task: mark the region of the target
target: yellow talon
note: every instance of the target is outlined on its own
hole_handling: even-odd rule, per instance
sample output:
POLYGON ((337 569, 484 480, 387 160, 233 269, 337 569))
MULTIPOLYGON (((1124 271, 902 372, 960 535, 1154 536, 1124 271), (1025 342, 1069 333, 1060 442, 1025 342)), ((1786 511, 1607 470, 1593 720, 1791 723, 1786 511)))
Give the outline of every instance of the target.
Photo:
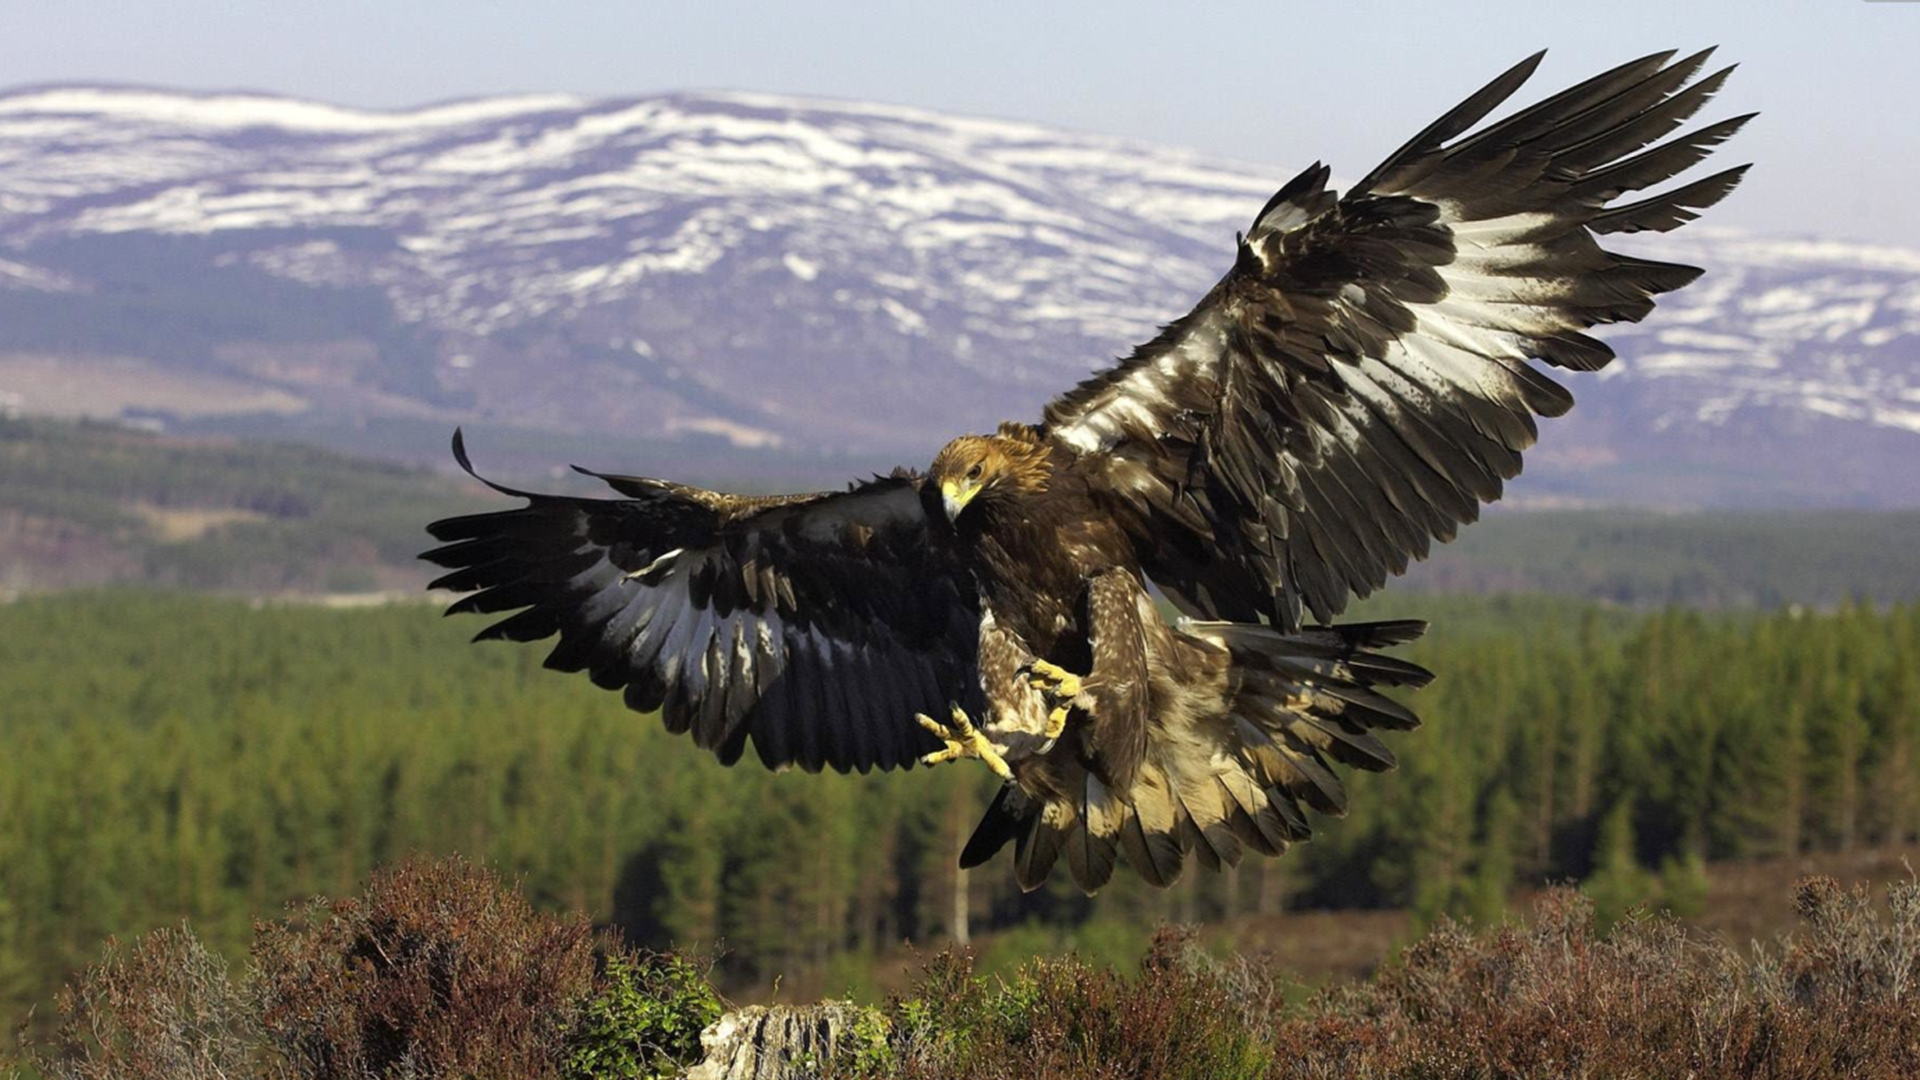
POLYGON ((1014 779, 1011 769, 984 732, 975 727, 963 709, 955 703, 952 707, 952 724, 943 724, 924 714, 916 714, 917 723, 946 743, 944 748, 922 756, 920 760, 925 765, 935 765, 968 757, 978 757, 997 775, 1008 782, 1014 779))
POLYGON ((1042 733, 1044 739, 1051 740, 1056 739, 1063 733, 1070 710, 1070 706, 1063 704, 1052 709, 1042 733))
POLYGON ((1031 685, 1057 698, 1070 699, 1079 696, 1082 690, 1081 677, 1045 660, 1035 659, 1028 668, 1031 685))

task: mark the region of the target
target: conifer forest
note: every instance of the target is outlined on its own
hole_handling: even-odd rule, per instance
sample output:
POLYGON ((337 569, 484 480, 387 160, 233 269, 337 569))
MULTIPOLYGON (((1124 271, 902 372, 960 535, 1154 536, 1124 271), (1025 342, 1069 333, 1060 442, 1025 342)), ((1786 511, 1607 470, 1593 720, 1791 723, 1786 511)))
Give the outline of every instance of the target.
POLYGON ((956 935, 1006 931, 1029 943, 1138 955, 1155 925, 1305 908, 1407 908, 1422 922, 1444 913, 1496 919, 1516 886, 1583 880, 1597 896, 1698 873, 1703 862, 1909 843, 1920 837, 1920 606, 1848 604, 1817 611, 1632 610, 1567 599, 1388 597, 1362 612, 1431 617, 1434 631, 1404 653, 1442 676, 1412 698, 1425 726, 1394 740, 1399 770, 1350 778, 1351 811, 1275 862, 1253 858, 1225 875, 1190 869, 1173 889, 1151 890, 1125 874, 1091 899, 1062 882, 1022 895, 1003 859, 959 877, 954 858, 993 790, 987 770, 959 765, 862 776, 726 768, 586 682, 540 669, 540 649, 468 645, 471 627, 414 602, 350 610, 173 593, 108 589, 26 597, 0 607, 0 686, 6 687, 6 753, 0 756, 0 998, 11 1018, 45 1006, 64 978, 98 957, 103 941, 186 921, 218 952, 243 956, 257 919, 278 917, 290 901, 356 892, 376 868, 414 854, 459 853, 497 869, 541 909, 581 913, 644 947, 721 948, 715 979, 737 994, 767 994, 781 978, 858 994, 876 952, 907 941, 939 947, 956 935))

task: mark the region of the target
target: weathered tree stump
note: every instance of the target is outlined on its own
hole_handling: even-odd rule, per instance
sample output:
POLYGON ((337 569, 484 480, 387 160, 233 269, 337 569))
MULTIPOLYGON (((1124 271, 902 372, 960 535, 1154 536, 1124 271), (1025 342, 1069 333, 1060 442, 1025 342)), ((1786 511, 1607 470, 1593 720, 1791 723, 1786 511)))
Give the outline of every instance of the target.
POLYGON ((818 1075, 820 1069, 868 1011, 851 1003, 824 1002, 805 1006, 754 1006, 727 1013, 703 1032, 700 1038, 707 1057, 686 1074, 687 1080, 801 1080, 818 1075))

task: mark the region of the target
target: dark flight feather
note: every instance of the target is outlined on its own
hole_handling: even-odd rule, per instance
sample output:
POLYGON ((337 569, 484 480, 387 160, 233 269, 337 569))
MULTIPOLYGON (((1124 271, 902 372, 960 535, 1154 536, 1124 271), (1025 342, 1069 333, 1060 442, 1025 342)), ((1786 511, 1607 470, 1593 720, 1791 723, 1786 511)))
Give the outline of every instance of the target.
POLYGON ((453 456, 466 472, 503 494, 527 500, 526 507, 436 521, 428 530, 445 544, 421 556, 448 570, 432 587, 467 592, 448 612, 513 613, 481 630, 475 638, 530 641, 559 636, 545 664, 558 670, 583 671, 641 712, 661 708, 666 725, 725 757, 738 757, 750 740, 766 765, 840 770, 903 767, 939 745, 911 720, 915 711, 943 717, 953 701, 977 708, 982 694, 972 675, 978 613, 970 582, 930 544, 917 478, 877 479, 842 492, 772 498, 735 497, 662 481, 591 473, 628 498, 600 499, 534 494, 489 481, 472 468, 461 433, 455 432, 453 456))
POLYGON ((1710 50, 1676 60, 1670 50, 1628 62, 1474 131, 1538 66, 1537 53, 1500 75, 1403 145, 1340 198, 1327 190, 1328 169, 1317 163, 1283 186, 1256 216, 1229 271, 1196 307, 1122 362, 1056 399, 1045 411, 1045 430, 1125 512, 1142 566, 1183 609, 1207 617, 1245 618, 1242 600, 1283 631, 1332 618, 1477 516, 1479 504, 1499 498, 1539 431, 1534 417, 1564 414, 1572 399, 1531 361, 1581 372, 1606 366, 1614 352, 1584 330, 1647 315, 1656 297, 1697 277, 1693 268, 1621 256, 1598 246, 1598 234, 1676 228, 1729 194, 1745 171, 1739 167, 1625 204, 1614 199, 1670 179, 1699 162, 1747 121, 1744 115, 1671 135, 1724 85, 1729 68, 1698 78, 1710 50), (1205 507, 1205 529, 1185 526, 1218 553, 1210 564, 1173 554, 1174 501, 1205 507), (1168 451, 1151 460, 1132 452, 1141 437, 1168 451))

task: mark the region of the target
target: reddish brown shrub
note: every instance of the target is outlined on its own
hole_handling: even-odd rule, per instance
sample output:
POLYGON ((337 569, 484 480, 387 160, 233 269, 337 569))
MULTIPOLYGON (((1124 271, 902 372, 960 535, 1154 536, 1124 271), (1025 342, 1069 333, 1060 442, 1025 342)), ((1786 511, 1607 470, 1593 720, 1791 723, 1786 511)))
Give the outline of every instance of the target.
POLYGON ((1690 937, 1676 920, 1637 914, 1603 937, 1595 932, 1592 905, 1578 893, 1560 890, 1544 898, 1530 926, 1508 925, 1477 933, 1444 921, 1371 981, 1327 989, 1287 1006, 1284 982, 1255 961, 1213 959, 1178 935, 1164 935, 1132 979, 1072 959, 1034 962, 1011 981, 975 977, 963 956, 939 957, 913 995, 894 1002, 879 1042, 859 1045, 845 1075, 974 1078, 1338 1078, 1740 1078, 1911 1078, 1920 1073, 1920 882, 1895 885, 1881 909, 1867 892, 1816 879, 1799 887, 1803 930, 1775 947, 1743 952, 1690 937))
MULTIPOLYGON (((226 965, 185 928, 153 932, 125 947, 109 942, 104 958, 76 979, 61 999, 62 1020, 51 1048, 29 1048, 28 1063, 50 1080, 368 1080, 372 1078, 593 1078, 672 1075, 699 1056, 699 1032, 722 1008, 700 965, 673 954, 636 954, 615 941, 603 944, 604 965, 596 970, 596 951, 585 919, 541 915, 496 876, 455 858, 383 870, 360 899, 312 902, 288 919, 258 926, 248 978, 229 981, 226 965)), ((0 1077, 14 1077, 10 1063, 0 1059, 0 1077)))
POLYGON ((243 991, 229 980, 225 962, 209 951, 183 926, 155 931, 126 946, 109 940, 102 959, 79 976, 59 997, 61 1018, 52 1052, 38 1055, 34 1063, 48 1080, 231 1080, 288 1076, 278 1065, 243 991))
POLYGON ((1370 982, 1324 992, 1279 1023, 1274 1042, 1281 1075, 1312 1077, 1677 1077, 1714 1078, 1805 1077, 1893 1078, 1920 1075, 1920 999, 1912 985, 1920 932, 1920 885, 1896 885, 1889 891, 1890 920, 1883 921, 1864 889, 1845 891, 1829 881, 1802 885, 1800 906, 1808 925, 1778 953, 1760 948, 1751 955, 1692 940, 1673 919, 1639 917, 1603 939, 1594 935, 1591 907, 1577 892, 1556 892, 1544 901, 1530 930, 1510 926, 1477 936, 1445 923, 1407 951, 1400 965, 1370 982))
POLYGON ((491 874, 456 858, 430 863, 410 863, 378 873, 362 899, 312 903, 300 916, 258 927, 253 963, 266 1033, 302 1076, 331 1079, 406 1075, 535 1078, 559 1075, 568 1025, 596 986, 591 930, 584 919, 543 916, 491 874))
MULTIPOLYGON (((1256 1077, 1457 1079, 1505 1077, 1888 1078, 1920 1076, 1920 881, 1893 885, 1882 908, 1866 890, 1811 878, 1796 891, 1803 927, 1775 947, 1743 952, 1690 938, 1672 919, 1635 917, 1598 936, 1589 903, 1572 891, 1549 894, 1531 922, 1476 933, 1445 921, 1372 981, 1329 988, 1289 1006, 1284 982, 1256 961, 1212 958, 1180 932, 1164 931, 1136 974, 1124 975, 1073 959, 1035 960, 1008 981, 977 977, 964 953, 938 957, 913 993, 855 1021, 828 1072, 841 1077, 1249 1080, 1256 1077)), ((360 900, 312 904, 296 917, 259 928, 250 980, 235 987, 222 964, 181 928, 110 949, 64 996, 57 1048, 33 1063, 57 1080, 422 1077, 575 1077, 670 1075, 698 1053, 697 1032, 721 1007, 696 966, 671 958, 616 954, 598 975, 586 923, 539 915, 494 876, 455 860, 385 871, 360 900)))

